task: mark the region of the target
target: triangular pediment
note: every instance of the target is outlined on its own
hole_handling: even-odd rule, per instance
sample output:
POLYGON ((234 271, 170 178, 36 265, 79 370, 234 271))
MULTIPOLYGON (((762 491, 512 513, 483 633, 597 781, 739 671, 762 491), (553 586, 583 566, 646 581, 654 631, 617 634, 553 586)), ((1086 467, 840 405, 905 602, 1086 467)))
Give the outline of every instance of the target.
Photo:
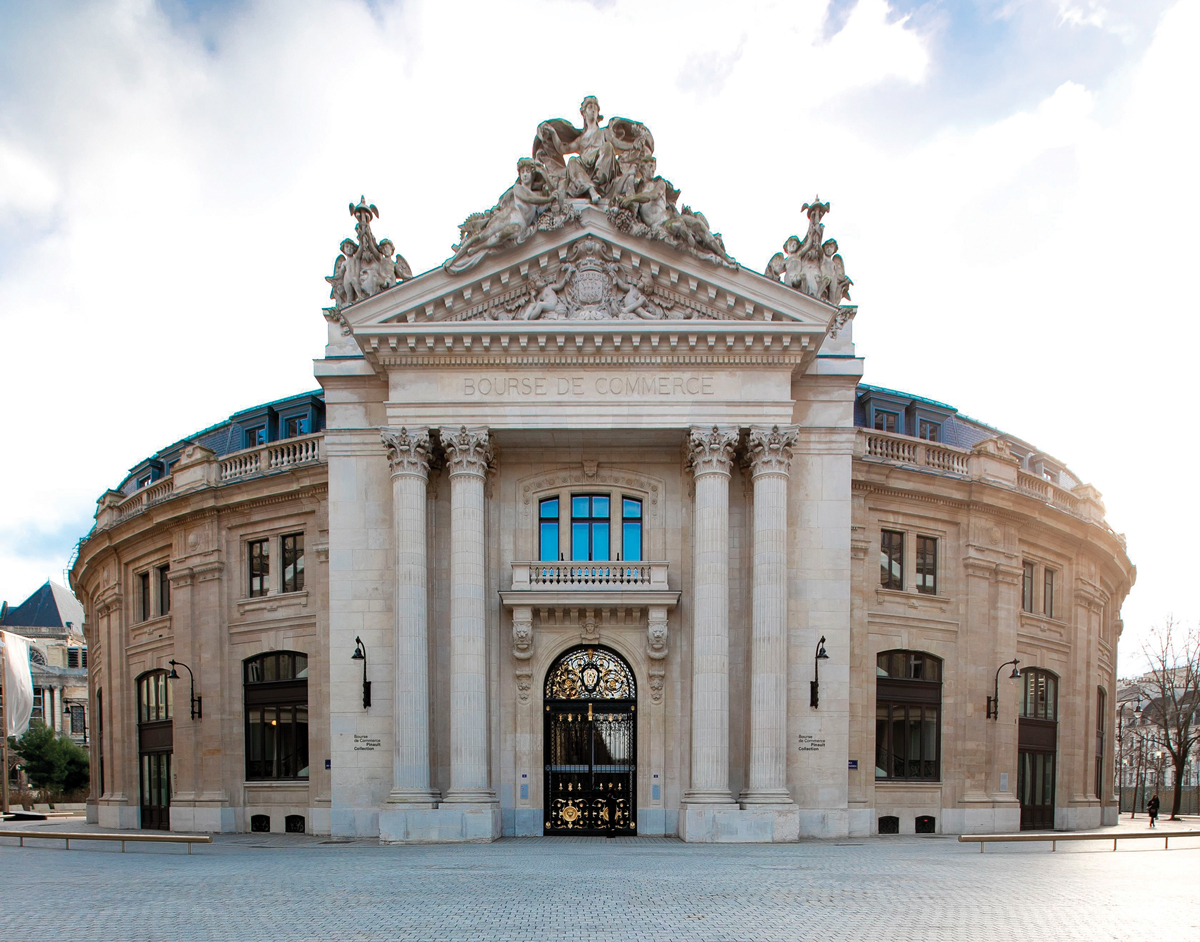
POLYGON ((455 274, 438 267, 342 310, 348 329, 357 336, 375 334, 402 326, 505 325, 552 330, 587 330, 610 323, 640 330, 681 322, 699 325, 775 324, 825 334, 839 309, 746 268, 704 261, 672 246, 620 232, 603 212, 585 207, 576 220, 550 232, 538 231, 521 244, 491 256, 470 271, 455 274))

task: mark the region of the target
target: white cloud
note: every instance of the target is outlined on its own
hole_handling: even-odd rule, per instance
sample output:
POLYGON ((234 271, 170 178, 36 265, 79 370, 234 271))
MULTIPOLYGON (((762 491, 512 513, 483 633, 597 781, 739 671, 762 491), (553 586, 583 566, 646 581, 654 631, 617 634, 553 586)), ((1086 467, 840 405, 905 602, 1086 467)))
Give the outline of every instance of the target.
MULTIPOLYGON (((541 118, 572 117, 583 94, 598 94, 606 112, 644 120, 654 132, 660 168, 723 233, 732 253, 756 270, 803 221, 799 206, 817 192, 834 203, 828 222, 855 280, 856 332, 869 379, 946 400, 1055 452, 1104 491, 1114 526, 1127 531, 1141 581, 1125 611, 1131 632, 1164 611, 1197 618, 1178 535, 1200 529, 1200 515, 1155 481, 1160 468, 1187 467, 1197 451, 1178 430, 1190 395, 1187 352, 1197 341, 1196 306, 1187 277, 1194 265, 1196 44, 1200 4, 1182 1, 1165 17, 1153 43, 1112 64, 1103 85, 1069 76, 991 122, 944 124, 914 144, 867 136, 847 104, 910 89, 954 99, 953 76, 933 68, 936 46, 882 0, 860 0, 832 39, 823 39, 823 2, 473 3, 250 0, 198 25, 170 19, 150 0, 45 4, 27 8, 0 46, 0 247, 0 302, 6 442, 19 442, 23 460, 0 464, 0 487, 20 497, 0 507, 0 531, 56 533, 143 456, 244 406, 313 387, 310 360, 322 352, 327 273, 338 242, 352 228, 345 206, 362 192, 383 211, 378 231, 392 238, 418 272, 442 261, 465 214, 489 206, 508 184, 541 118), (704 83, 695 96, 676 87, 689 68, 704 83)), ((1124 27, 1131 11, 1115 4, 1059 3, 1063 35, 1124 27)), ((42 581, 47 561, 9 537, 0 548, 13 599, 42 581)), ((1013 69, 1032 68, 1020 43, 1008 51, 1013 69)))

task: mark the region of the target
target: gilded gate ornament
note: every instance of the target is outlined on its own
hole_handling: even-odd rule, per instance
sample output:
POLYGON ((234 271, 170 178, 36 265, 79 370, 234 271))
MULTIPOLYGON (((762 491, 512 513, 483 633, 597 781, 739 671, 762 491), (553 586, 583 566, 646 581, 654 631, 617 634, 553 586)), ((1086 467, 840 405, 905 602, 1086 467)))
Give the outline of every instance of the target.
POLYGON ((547 678, 545 696, 549 699, 571 700, 576 699, 634 699, 636 695, 636 686, 633 676, 624 662, 602 649, 581 648, 567 654, 547 678))

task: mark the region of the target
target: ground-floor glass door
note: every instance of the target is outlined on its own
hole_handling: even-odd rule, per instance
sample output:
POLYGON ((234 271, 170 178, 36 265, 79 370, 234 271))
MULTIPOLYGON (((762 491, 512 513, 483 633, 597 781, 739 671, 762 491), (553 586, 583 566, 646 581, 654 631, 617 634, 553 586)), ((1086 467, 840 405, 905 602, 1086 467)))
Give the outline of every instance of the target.
POLYGON ((636 833, 636 687, 631 669, 617 653, 594 645, 568 650, 551 668, 546 678, 544 707, 545 803, 544 834, 571 834, 636 833))
POLYGON ((140 788, 141 828, 146 829, 170 830, 169 814, 170 798, 171 764, 171 752, 141 753, 140 760, 140 788))

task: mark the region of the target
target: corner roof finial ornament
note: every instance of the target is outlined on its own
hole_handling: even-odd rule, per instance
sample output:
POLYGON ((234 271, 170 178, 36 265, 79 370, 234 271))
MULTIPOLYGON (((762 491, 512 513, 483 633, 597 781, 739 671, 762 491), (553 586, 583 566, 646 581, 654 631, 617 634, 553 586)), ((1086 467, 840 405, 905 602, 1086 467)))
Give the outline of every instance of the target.
MULTIPOLYGON (((823 218, 830 212, 830 203, 821 201, 818 194, 811 203, 804 203, 802 209, 810 220, 804 240, 795 235, 788 237, 783 246, 783 251, 775 254, 766 267, 765 274, 805 294, 838 307, 843 300, 850 300, 849 287, 854 283, 845 274, 844 262, 838 251, 838 245, 835 239, 824 240, 823 218)), ((843 326, 847 318, 841 318, 834 328, 834 337, 838 327, 843 326)))
POLYGON ((372 219, 379 218, 379 212, 375 204, 367 204, 364 194, 357 204, 349 203, 349 213, 356 220, 355 229, 358 242, 348 238, 340 242, 341 254, 337 255, 333 274, 324 278, 331 286, 330 297, 334 302, 333 306, 325 309, 326 318, 340 324, 344 335, 349 333, 348 323, 341 313, 342 309, 412 277, 411 269, 404 257, 395 253, 394 244, 388 239, 376 240, 371 228, 372 219))

